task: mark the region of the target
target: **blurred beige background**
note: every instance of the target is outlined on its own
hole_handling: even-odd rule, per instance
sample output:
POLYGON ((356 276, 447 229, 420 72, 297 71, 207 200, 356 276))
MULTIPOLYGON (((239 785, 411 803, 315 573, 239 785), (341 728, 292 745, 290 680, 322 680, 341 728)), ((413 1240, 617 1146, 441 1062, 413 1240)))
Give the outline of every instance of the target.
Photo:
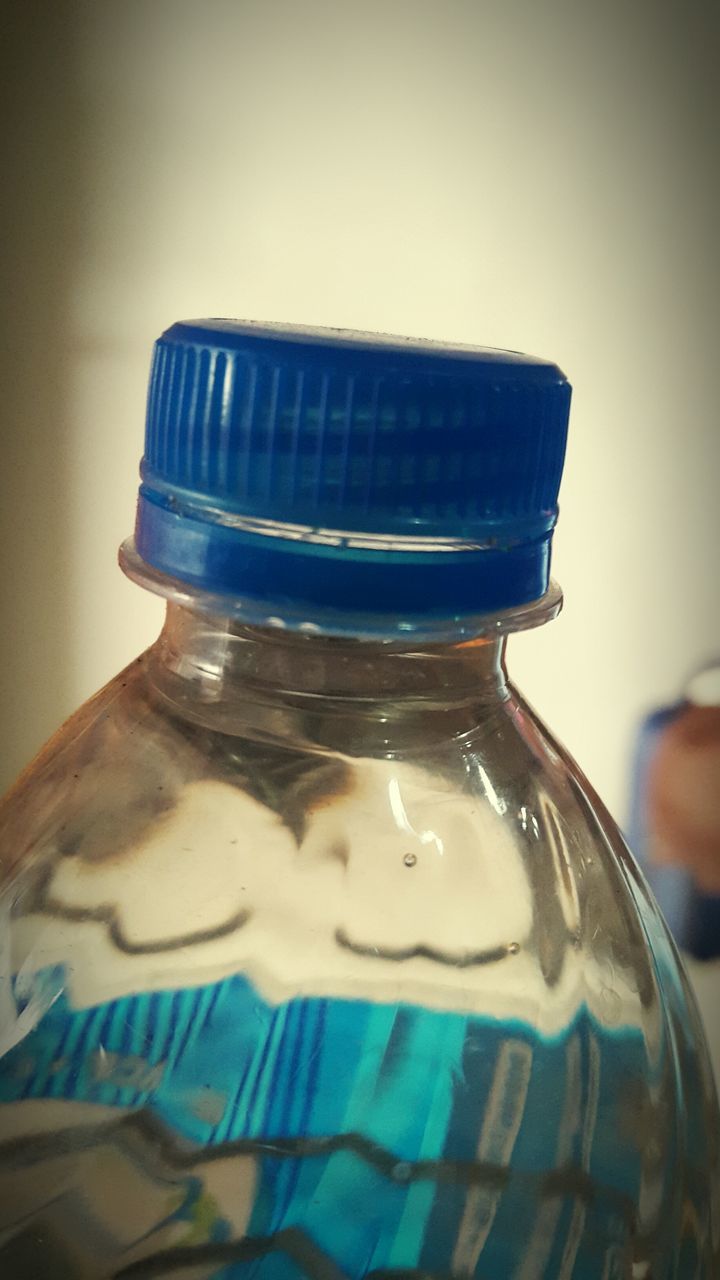
POLYGON ((27 0, 3 5, 3 93, 2 562, 0 781, 6 784, 65 715, 155 637, 161 605, 126 582, 115 567, 116 547, 132 526, 150 345, 176 317, 222 315, 348 326, 515 348, 557 359, 577 388, 554 565, 568 602, 558 623, 514 641, 509 659, 514 676, 580 761, 620 820, 626 814, 629 751, 637 719, 649 705, 673 697, 689 670, 720 648, 717 403, 720 389, 717 227, 718 7, 710 4, 609 0, 606 4, 504 0, 247 0, 27 0))

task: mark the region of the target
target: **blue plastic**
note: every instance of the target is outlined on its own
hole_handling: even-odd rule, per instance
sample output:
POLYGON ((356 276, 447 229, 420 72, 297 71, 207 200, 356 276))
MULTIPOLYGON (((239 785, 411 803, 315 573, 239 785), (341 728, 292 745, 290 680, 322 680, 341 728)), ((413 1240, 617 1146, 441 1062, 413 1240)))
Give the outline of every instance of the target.
POLYGON ((146 443, 135 540, 140 558, 158 571, 206 592, 257 601, 282 618, 312 617, 328 608, 350 616, 367 612, 410 630, 430 614, 451 618, 495 612, 539 599, 548 588, 551 541, 566 439, 571 387, 554 364, 507 352, 377 337, 373 335, 210 320, 175 324, 157 342, 149 392, 146 443))
POLYGON ((628 830, 628 841, 649 882, 658 903, 678 945, 687 953, 702 961, 720 957, 720 895, 702 892, 697 888, 689 871, 680 866, 658 866, 651 861, 649 849, 647 799, 648 776, 653 757, 665 729, 690 705, 684 698, 671 705, 657 710, 645 718, 640 727, 635 744, 631 809, 628 830))

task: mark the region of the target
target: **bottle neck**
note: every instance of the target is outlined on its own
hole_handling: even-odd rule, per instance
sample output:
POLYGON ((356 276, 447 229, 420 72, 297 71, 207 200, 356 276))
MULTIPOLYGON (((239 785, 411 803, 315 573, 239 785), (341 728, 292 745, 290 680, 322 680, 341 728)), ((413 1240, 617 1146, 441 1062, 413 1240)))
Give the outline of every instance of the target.
POLYGON ((493 634, 460 644, 403 644, 339 638, 249 627, 230 617, 207 613, 170 601, 162 634, 148 654, 148 673, 153 688, 175 714, 221 732, 287 738, 334 750, 351 738, 364 751, 419 738, 456 736, 470 729, 484 709, 508 699, 504 660, 505 636, 493 634))

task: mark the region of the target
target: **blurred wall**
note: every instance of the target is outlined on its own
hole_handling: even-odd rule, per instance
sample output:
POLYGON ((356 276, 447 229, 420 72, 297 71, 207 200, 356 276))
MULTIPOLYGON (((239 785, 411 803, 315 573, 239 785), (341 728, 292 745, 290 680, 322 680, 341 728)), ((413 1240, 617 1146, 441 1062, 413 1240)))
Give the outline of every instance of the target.
POLYGON ((619 818, 625 814, 629 746, 635 723, 648 704, 674 696, 688 670, 720 647, 718 576, 718 254, 716 250, 719 10, 709 3, 476 0, 106 0, 4 5, 6 194, 2 431, 2 781, 8 781, 63 716, 155 636, 161 617, 160 603, 128 584, 114 568, 117 543, 131 530, 150 343, 176 317, 223 315, 357 327, 509 347, 555 358, 577 388, 554 567, 568 601, 558 623, 514 641, 509 659, 514 676, 585 767, 619 818))

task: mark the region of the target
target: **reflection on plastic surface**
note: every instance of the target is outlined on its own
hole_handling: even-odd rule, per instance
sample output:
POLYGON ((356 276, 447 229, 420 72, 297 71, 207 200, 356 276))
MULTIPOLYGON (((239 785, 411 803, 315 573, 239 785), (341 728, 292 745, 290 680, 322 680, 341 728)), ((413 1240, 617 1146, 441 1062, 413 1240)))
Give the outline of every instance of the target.
POLYGON ((184 718, 154 689, 146 659, 125 673, 57 737, 4 806, 3 1054, 0 1060, 0 1271, 15 1278, 192 1276, 276 1280, 410 1280, 502 1276, 512 1280, 711 1279, 718 1253, 717 1206, 707 1192, 718 1158, 712 1088, 693 1010, 668 937, 613 828, 572 766, 514 694, 459 708, 463 732, 438 736, 427 707, 372 716, 346 709, 340 753, 334 716, 301 715, 302 734, 273 739, 265 694, 247 693, 233 734, 214 728, 212 704, 184 718))

